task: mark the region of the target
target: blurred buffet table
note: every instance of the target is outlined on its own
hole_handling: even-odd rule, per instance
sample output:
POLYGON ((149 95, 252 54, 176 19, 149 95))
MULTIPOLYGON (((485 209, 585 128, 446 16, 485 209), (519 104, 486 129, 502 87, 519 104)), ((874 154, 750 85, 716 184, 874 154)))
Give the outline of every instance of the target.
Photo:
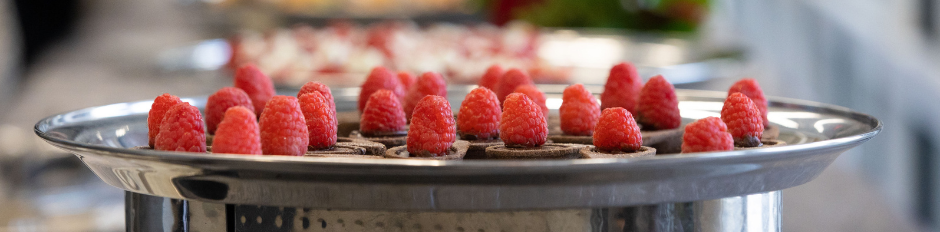
MULTIPOLYGON (((170 49, 191 45, 196 42, 226 36, 225 31, 213 28, 212 17, 197 5, 186 5, 176 1, 87 1, 83 14, 87 16, 81 21, 75 34, 39 58, 35 65, 24 73, 26 79, 20 84, 18 92, 0 118, 0 161, 3 176, 0 194, 0 204, 8 206, 0 215, 1 231, 124 231, 124 196, 121 190, 108 186, 99 180, 74 156, 53 148, 33 136, 32 127, 40 118, 65 111, 106 104, 150 99, 169 90, 179 96, 207 95, 231 82, 228 71, 198 70, 168 70, 160 66, 160 54, 170 49)), ((816 180, 807 184, 783 191, 783 229, 790 231, 915 231, 919 226, 891 207, 881 192, 854 169, 842 163, 858 152, 848 151, 816 180)), ((718 76, 707 81, 680 85, 676 87, 723 90, 741 76, 718 76)), ((762 73, 745 71, 745 74, 762 73)))

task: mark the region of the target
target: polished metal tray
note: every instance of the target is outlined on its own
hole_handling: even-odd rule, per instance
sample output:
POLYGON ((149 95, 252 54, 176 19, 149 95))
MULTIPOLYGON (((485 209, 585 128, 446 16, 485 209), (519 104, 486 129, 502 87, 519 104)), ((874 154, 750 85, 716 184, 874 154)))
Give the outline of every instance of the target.
MULTIPOLYGON (((106 183, 128 191, 156 196, 218 203, 305 207, 338 209, 469 211, 582 208, 611 207, 705 200, 780 190, 805 183, 813 179, 843 152, 873 138, 882 128, 881 122, 870 116, 841 107, 791 99, 771 98, 769 121, 782 129, 780 139, 792 145, 753 150, 669 155, 627 159, 540 160, 533 161, 479 160, 448 161, 223 155, 128 149, 147 144, 146 118, 151 101, 123 103, 88 108, 48 117, 37 123, 35 133, 50 143, 75 154, 106 183)), ((678 94, 684 123, 707 116, 718 116, 726 93, 705 91, 679 90, 678 94)), ((335 89, 338 110, 354 110, 357 89, 335 89)), ((562 86, 540 86, 548 95, 552 112, 557 112, 562 86)), ((470 86, 450 86, 449 97, 455 110, 470 86)), ((184 98, 200 108, 206 98, 184 98)))

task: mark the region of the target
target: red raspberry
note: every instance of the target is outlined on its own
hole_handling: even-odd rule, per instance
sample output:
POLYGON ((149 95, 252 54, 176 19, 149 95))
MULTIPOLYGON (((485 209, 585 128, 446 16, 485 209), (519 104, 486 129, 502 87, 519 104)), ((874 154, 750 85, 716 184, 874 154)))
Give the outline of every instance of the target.
POLYGON ((362 85, 358 104, 358 108, 361 113, 364 109, 367 101, 372 94, 378 90, 385 89, 392 91, 399 100, 399 101, 403 100, 405 91, 402 87, 399 79, 395 77, 395 74, 391 72, 384 67, 374 67, 372 70, 366 80, 362 85))
POLYGON ((736 145, 744 147, 754 147, 762 145, 760 141, 764 128, 759 109, 748 97, 741 93, 737 92, 731 94, 726 100, 721 111, 721 118, 726 124, 733 138, 736 145))
POLYGON ((499 124, 501 111, 499 103, 495 93, 484 87, 479 87, 472 90, 465 98, 461 105, 457 119, 457 126, 461 136, 468 136, 464 139, 477 140, 475 139, 484 140, 495 139, 499 137, 499 124))
POLYGON ((236 106, 243 106, 253 111, 254 113, 254 109, 252 101, 244 91, 240 89, 232 87, 224 87, 208 97, 206 104, 206 122, 209 134, 215 134, 218 125, 222 120, 224 115, 228 108, 236 106))
POLYGON ((706 118, 698 120, 687 125, 684 132, 682 145, 681 149, 683 153, 718 151, 728 151, 733 150, 734 146, 731 134, 727 133, 727 128, 720 118, 714 117, 706 117, 706 118))
POLYGON ((501 117, 500 126, 500 137, 507 146, 516 147, 533 147, 540 146, 546 142, 548 131, 547 122, 538 105, 523 94, 519 93, 511 93, 506 99, 501 117))
POLYGON ((764 95, 762 90, 755 79, 745 78, 740 80, 732 85, 728 92, 730 97, 731 93, 739 92, 749 97, 756 106, 760 110, 762 117, 763 125, 768 126, 770 125, 767 117, 768 113, 768 102, 764 95))
POLYGON ((261 113, 264 108, 266 103, 275 95, 275 90, 271 79, 263 73, 253 64, 245 64, 236 71, 235 76, 234 86, 243 90, 249 97, 252 101, 256 115, 261 113))
POLYGON ((416 79, 413 74, 410 73, 406 71, 401 71, 397 73, 397 76, 399 80, 402 85, 403 90, 407 92, 410 88, 415 82, 416 79))
POLYGON ((218 125, 218 129, 213 140, 212 149, 212 153, 246 154, 262 155, 260 132, 257 119, 252 109, 242 106, 234 106, 227 109, 222 120, 218 125))
POLYGON ((605 109, 613 107, 621 107, 635 114, 636 107, 640 92, 643 85, 635 67, 631 63, 623 62, 611 68, 603 93, 601 95, 601 108, 605 109))
POLYGON ((673 85, 666 80, 660 74, 650 79, 643 87, 640 93, 638 104, 636 109, 637 121, 644 126, 644 130, 657 130, 678 128, 681 123, 681 118, 678 106, 678 100, 673 85))
POLYGON ((501 103, 505 101, 506 97, 511 93, 515 91, 519 86, 526 85, 532 85, 533 83, 529 75, 522 71, 516 68, 512 68, 507 71, 500 77, 494 90, 497 96, 501 103))
POLYGON ((481 78, 478 84, 478 86, 487 88, 492 90, 496 88, 498 82, 501 76, 504 75, 504 70, 499 64, 494 64, 487 69, 485 73, 481 78))
POLYGON ((319 92, 329 105, 331 110, 334 112, 336 112, 334 99, 330 89, 327 85, 314 81, 310 81, 302 86, 297 96, 298 100, 302 95, 309 93, 314 92, 314 91, 319 92))
POLYGON ((563 101, 559 109, 561 122, 560 126, 562 131, 566 134, 571 135, 581 135, 585 136, 592 135, 601 113, 597 99, 581 84, 576 84, 568 87, 563 91, 563 101))
POLYGON ((428 95, 420 100, 414 110, 415 114, 408 132, 407 143, 408 152, 413 155, 426 157, 431 156, 444 156, 455 141, 455 123, 450 104, 445 97, 433 95, 428 95))
POLYGON ((206 144, 205 127, 202 116, 198 108, 188 103, 185 102, 172 106, 165 114, 160 126, 160 131, 156 138, 154 150, 173 151, 202 152, 206 152, 206 144))
POLYGON ((151 108, 148 115, 148 133, 149 141, 148 143, 151 148, 153 148, 155 143, 156 138, 160 130, 160 126, 166 112, 173 106, 182 102, 179 97, 166 93, 157 97, 152 104, 151 108))
POLYGON ((445 97, 447 96, 446 84, 441 75, 433 72, 426 72, 420 76, 415 85, 407 93, 405 98, 404 107, 406 117, 410 120, 414 109, 420 100, 429 95, 433 95, 445 97))
POLYGON ((405 131, 407 121, 401 105, 397 97, 391 91, 382 89, 371 95, 362 114, 360 124, 360 132, 364 134, 380 134, 384 133, 405 131))
POLYGON ((305 119, 309 134, 309 146, 315 150, 331 148, 337 142, 337 125, 336 112, 331 109, 325 97, 318 92, 314 91, 303 95, 298 99, 305 119))
POLYGON ((593 136, 593 143, 598 150, 610 152, 618 151, 627 152, 633 152, 640 149, 642 142, 642 138, 640 130, 631 113, 625 109, 620 107, 604 109, 595 128, 595 132, 593 136))
POLYGON ((309 135, 304 116, 297 99, 291 96, 274 96, 266 106, 260 117, 259 125, 261 134, 261 143, 263 154, 270 155, 278 155, 301 156, 306 153, 309 142, 309 135))
POLYGON ((530 84, 531 85, 522 85, 515 89, 514 93, 521 93, 526 95, 531 100, 539 106, 542 113, 547 118, 549 114, 549 110, 546 104, 547 99, 544 93, 535 86, 530 84))

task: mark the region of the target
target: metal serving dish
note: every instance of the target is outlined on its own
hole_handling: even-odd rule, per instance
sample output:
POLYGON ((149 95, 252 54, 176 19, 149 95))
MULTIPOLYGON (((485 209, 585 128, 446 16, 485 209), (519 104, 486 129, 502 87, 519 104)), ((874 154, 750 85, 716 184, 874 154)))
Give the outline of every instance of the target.
MULTIPOLYGON (((75 154, 105 182, 129 192, 209 203, 305 207, 328 209, 357 210, 480 211, 618 207, 675 202, 690 202, 771 192, 803 184, 813 179, 841 153, 870 139, 882 129, 881 122, 870 116, 841 107, 791 99, 771 98, 769 121, 781 128, 780 139, 792 145, 740 151, 670 155, 629 159, 510 161, 479 160, 445 161, 374 159, 320 158, 202 154, 128 149, 147 144, 146 118, 151 101, 124 103, 88 108, 48 117, 37 123, 35 133, 50 143, 75 154)), ((726 92, 679 90, 680 106, 684 122, 719 114, 726 92)), ((354 110, 357 89, 335 89, 337 109, 354 110)), ((455 109, 471 86, 450 86, 450 99, 455 109)), ((556 112, 561 86, 541 86, 548 94, 550 107, 556 112)), ((184 98, 201 108, 206 98, 184 98)))

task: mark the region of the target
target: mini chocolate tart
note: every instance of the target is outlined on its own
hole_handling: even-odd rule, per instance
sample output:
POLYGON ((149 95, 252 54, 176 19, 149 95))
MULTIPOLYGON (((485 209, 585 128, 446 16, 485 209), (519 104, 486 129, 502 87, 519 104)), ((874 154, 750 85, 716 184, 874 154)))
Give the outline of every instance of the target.
POLYGON ((503 145, 504 144, 497 135, 490 138, 478 138, 477 136, 469 134, 463 134, 458 131, 458 137, 462 140, 469 141, 469 147, 466 155, 463 159, 481 159, 485 158, 485 151, 486 147, 503 145))
POLYGON ((656 153, 656 149, 651 147, 641 146, 639 150, 632 152, 624 152, 618 151, 612 152, 598 151, 595 146, 589 146, 581 149, 580 152, 581 158, 586 158, 590 159, 597 158, 630 158, 650 156, 654 156, 656 153))
POLYGON ((373 142, 366 140, 343 137, 339 137, 336 144, 332 148, 317 150, 308 150, 304 157, 333 157, 356 158, 382 158, 386 150, 385 146, 379 143, 373 142))
POLYGON ((472 140, 468 141, 469 145, 468 151, 464 159, 485 159, 486 157, 485 152, 488 147, 499 146, 505 145, 501 140, 495 139, 497 140, 472 140))
POLYGON ((575 159, 580 157, 579 150, 585 146, 580 144, 550 143, 552 144, 547 143, 537 147, 508 147, 504 145, 487 147, 485 151, 485 158, 490 159, 575 159))
POLYGON ((413 159, 440 160, 459 160, 464 158, 467 153, 469 146, 469 142, 462 140, 456 140, 452 145, 448 151, 448 154, 444 156, 432 157, 434 156, 414 156, 407 151, 407 146, 398 146, 387 150, 385 154, 385 158, 413 159))
POLYGON ((350 138, 358 139, 362 139, 383 144, 387 148, 389 148, 406 145, 407 141, 407 131, 392 132, 386 133, 381 133, 363 134, 357 130, 350 133, 350 138))
POLYGON ((761 137, 762 137, 762 139, 772 140, 776 140, 779 136, 780 132, 779 127, 774 125, 770 125, 765 127, 761 137))
POLYGON ((586 136, 568 135, 564 134, 558 135, 552 135, 550 134, 547 138, 555 143, 569 143, 574 144, 593 145, 593 136, 586 136))
POLYGON ((773 147, 784 146, 786 145, 786 142, 779 140, 772 140, 762 139, 761 141, 762 145, 754 147, 741 147, 737 145, 735 145, 734 150, 743 150, 756 149, 773 147))
POLYGON ((648 146, 656 149, 657 154, 665 154, 680 153, 681 151, 682 137, 684 133, 684 126, 675 129, 657 130, 649 131, 641 130, 641 133, 643 142, 642 146, 648 146))

